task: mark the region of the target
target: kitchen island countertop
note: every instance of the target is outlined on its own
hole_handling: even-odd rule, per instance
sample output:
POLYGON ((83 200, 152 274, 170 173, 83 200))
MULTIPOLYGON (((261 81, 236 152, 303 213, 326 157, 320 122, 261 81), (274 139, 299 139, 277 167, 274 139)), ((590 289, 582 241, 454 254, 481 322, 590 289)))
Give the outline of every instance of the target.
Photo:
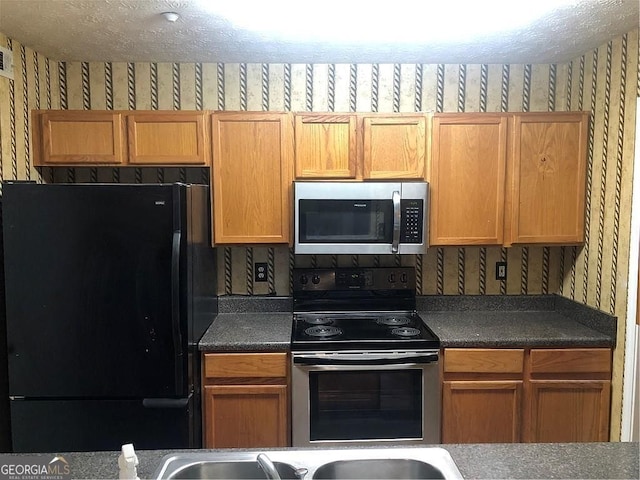
MULTIPOLYGON (((610 443, 534 444, 453 444, 437 445, 449 451, 458 468, 465 479, 535 479, 549 478, 564 479, 639 479, 639 443, 610 443)), ((98 479, 118 478, 118 451, 104 452, 59 453, 69 464, 72 478, 98 479)), ((162 459, 166 455, 179 452, 178 450, 141 450, 136 452, 139 459, 138 474, 141 479, 151 478, 162 459)), ((13 463, 19 463, 19 458, 30 456, 29 454, 15 454, 16 459, 13 463)), ((7 462, 10 456, 3 456, 3 462, 7 462)), ((260 451, 269 452, 269 448, 260 451)))

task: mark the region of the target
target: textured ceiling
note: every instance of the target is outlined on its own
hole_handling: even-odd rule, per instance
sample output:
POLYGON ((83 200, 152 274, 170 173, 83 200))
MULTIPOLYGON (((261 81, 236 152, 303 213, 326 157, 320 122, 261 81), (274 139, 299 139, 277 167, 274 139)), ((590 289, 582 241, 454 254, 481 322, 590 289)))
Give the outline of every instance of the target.
MULTIPOLYGON (((469 42, 392 45, 330 45, 326 43, 289 43, 233 28, 225 19, 208 14, 192 0, 0 0, 0 32, 54 60, 77 61, 201 62, 322 63, 562 63, 601 45, 611 39, 638 27, 639 0, 576 0, 575 5, 550 14, 526 28, 469 42), (177 22, 169 23, 159 14, 166 11, 175 11, 181 15, 177 22)), ((527 8, 526 1, 513 0, 514 9, 527 8)), ((456 25, 455 19, 438 18, 434 21, 450 23, 453 29, 456 25)), ((306 21, 313 21, 313 14, 305 11, 306 21)), ((322 6, 321 1, 309 5, 322 6)), ((392 9, 395 2, 386 2, 392 9)))

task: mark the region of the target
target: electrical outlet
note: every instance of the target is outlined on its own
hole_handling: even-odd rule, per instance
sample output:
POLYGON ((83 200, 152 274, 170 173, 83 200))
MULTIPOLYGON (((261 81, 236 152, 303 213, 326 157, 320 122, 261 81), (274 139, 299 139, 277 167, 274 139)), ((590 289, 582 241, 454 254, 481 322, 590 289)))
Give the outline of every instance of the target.
POLYGON ((496 280, 506 280, 507 276, 507 263, 505 262, 496 262, 496 280))
POLYGON ((268 268, 267 263, 261 262, 254 264, 254 281, 257 282, 266 282, 267 280, 267 276, 268 268))

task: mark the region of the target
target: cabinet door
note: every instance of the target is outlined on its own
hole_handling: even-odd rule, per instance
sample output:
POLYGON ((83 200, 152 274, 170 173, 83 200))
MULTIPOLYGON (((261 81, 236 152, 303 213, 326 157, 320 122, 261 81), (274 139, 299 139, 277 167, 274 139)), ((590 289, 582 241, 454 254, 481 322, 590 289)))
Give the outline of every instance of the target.
POLYGON ((356 178, 357 151, 356 144, 356 116, 345 114, 295 114, 295 178, 356 178))
POLYGON ((387 116, 382 115, 378 116, 364 116, 363 121, 363 179, 383 179, 406 178, 423 179, 425 174, 426 126, 426 117, 421 115, 401 115, 387 116))
POLYGON ((511 165, 511 182, 510 205, 511 213, 509 243, 580 244, 584 239, 586 156, 588 113, 555 112, 517 114, 514 118, 514 141, 511 165))
POLYGON ((497 381, 444 381, 443 386, 442 438, 443 443, 503 443, 518 442, 520 438, 520 413, 523 381, 497 381))
POLYGON ((289 243, 290 239, 290 194, 292 177, 293 139, 293 124, 291 115, 284 113, 239 113, 219 112, 212 115, 213 145, 213 160, 212 189, 214 212, 214 244, 225 244, 289 243))
POLYGON ((33 118, 39 117, 39 125, 34 130, 34 138, 41 138, 41 148, 36 150, 37 154, 34 163, 36 165, 118 165, 123 163, 125 159, 124 130, 123 114, 106 111, 61 111, 44 111, 33 118))
POLYGON ((530 442, 576 442, 609 441, 609 423, 612 357, 611 348, 575 348, 559 349, 532 349, 528 358, 530 378, 526 387, 526 394, 524 424, 524 440, 530 442))
POLYGON ((605 442, 609 440, 609 411, 611 382, 604 380, 531 380, 529 388, 529 413, 525 428, 525 442, 605 442))
POLYGON ((503 244, 505 180, 508 116, 496 114, 435 114, 433 120, 432 154, 430 180, 430 245, 499 245, 503 244))
POLYGON ((287 387, 283 385, 217 385, 204 387, 205 419, 205 448, 251 448, 284 447, 288 446, 287 400, 287 387))
POLYGON ((209 165, 209 153, 205 124, 205 114, 201 112, 149 112, 129 114, 127 118, 129 158, 129 164, 152 165, 168 165, 172 164, 199 165, 209 165))

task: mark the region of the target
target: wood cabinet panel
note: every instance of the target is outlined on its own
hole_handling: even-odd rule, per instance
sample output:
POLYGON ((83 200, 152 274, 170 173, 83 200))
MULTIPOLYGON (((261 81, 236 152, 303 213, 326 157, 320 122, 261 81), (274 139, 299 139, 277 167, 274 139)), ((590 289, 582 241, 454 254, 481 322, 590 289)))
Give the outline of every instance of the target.
POLYGON ((433 118, 432 149, 430 177, 430 245, 499 245, 503 244, 506 157, 507 149, 508 116, 500 114, 435 114, 433 118))
POLYGON ((197 165, 209 165, 208 133, 206 129, 205 112, 176 112, 172 113, 158 112, 150 113, 135 113, 127 116, 129 164, 162 165, 174 164, 197 165))
POLYGON ((442 437, 443 443, 494 443, 517 442, 520 437, 520 417, 522 390, 523 381, 445 381, 443 385, 442 437))
POLYGON ((212 115, 213 145, 212 200, 214 211, 214 244, 233 244, 290 243, 290 194, 292 178, 293 146, 293 127, 291 114, 282 113, 253 113, 219 112, 212 115))
POLYGON ((204 390, 206 418, 205 435, 205 448, 250 448, 283 447, 288 446, 288 416, 287 387, 283 385, 226 385, 222 386, 205 386, 204 390))
POLYGON ((603 442, 609 440, 609 427, 610 381, 600 380, 531 380, 528 397, 529 401, 524 440, 530 442, 603 442))
POLYGON ((85 165, 122 164, 125 160, 126 150, 123 142, 124 134, 124 122, 122 114, 108 111, 47 111, 34 114, 34 122, 39 122, 38 129, 34 129, 34 143, 38 141, 36 134, 41 134, 41 147, 33 149, 36 153, 34 161, 35 166, 48 165, 85 165))
POLYGON ((586 348, 582 349, 535 349, 530 351, 530 371, 533 374, 544 373, 603 373, 610 374, 612 361, 611 354, 611 350, 607 348, 586 348))
POLYGON ((203 421, 204 443, 206 448, 247 448, 284 447, 290 444, 289 420, 288 365, 288 354, 284 352, 269 352, 251 353, 240 352, 236 353, 203 353, 203 421))
POLYGON ((397 115, 363 116, 363 179, 385 179, 404 178, 423 179, 425 175, 426 125, 426 117, 422 115, 397 115))
POLYGON ((524 349, 461 349, 449 348, 445 350, 444 359, 444 373, 522 373, 524 364, 524 349))
POLYGON ((578 244, 584 242, 586 156, 588 117, 586 112, 522 113, 514 116, 514 142, 511 160, 511 197, 510 243, 578 244))
POLYGON ((258 354, 250 353, 230 353, 226 354, 220 353, 204 355, 204 374, 206 378, 226 378, 233 377, 256 378, 263 377, 286 378, 288 369, 287 354, 283 352, 276 352, 272 353, 262 353, 258 354))
POLYGON ((295 178, 339 178, 352 179, 356 178, 357 151, 356 118, 355 114, 295 114, 295 178))
POLYGON ((476 442, 577 442, 608 441, 611 386, 611 348, 503 349, 459 349, 445 348, 443 358, 443 441, 455 443, 476 442))

